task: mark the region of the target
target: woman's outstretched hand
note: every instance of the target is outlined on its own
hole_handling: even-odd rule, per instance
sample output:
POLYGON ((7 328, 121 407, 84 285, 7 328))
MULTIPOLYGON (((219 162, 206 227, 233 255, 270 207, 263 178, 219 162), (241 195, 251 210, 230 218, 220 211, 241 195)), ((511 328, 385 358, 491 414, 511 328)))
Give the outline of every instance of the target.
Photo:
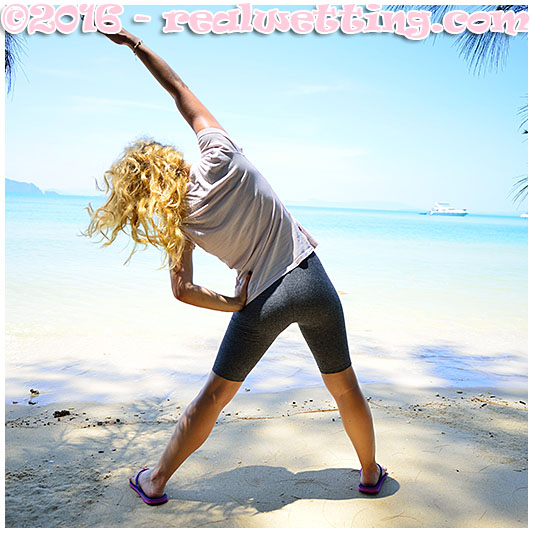
POLYGON ((105 36, 116 44, 129 46, 130 48, 134 46, 139 40, 137 37, 123 28, 116 34, 110 34, 104 33, 105 36))
MULTIPOLYGON (((130 48, 134 46, 139 40, 137 37, 123 28, 119 32, 115 34, 110 34, 101 32, 98 30, 96 30, 104 35, 112 41, 120 45, 126 45, 130 46, 130 48)), ((84 15, 81 15, 82 22, 84 19, 84 15)))
POLYGON ((236 288, 235 300, 238 306, 240 306, 239 310, 241 310, 245 307, 248 295, 248 287, 252 272, 249 272, 246 276, 244 282, 240 288, 236 288))

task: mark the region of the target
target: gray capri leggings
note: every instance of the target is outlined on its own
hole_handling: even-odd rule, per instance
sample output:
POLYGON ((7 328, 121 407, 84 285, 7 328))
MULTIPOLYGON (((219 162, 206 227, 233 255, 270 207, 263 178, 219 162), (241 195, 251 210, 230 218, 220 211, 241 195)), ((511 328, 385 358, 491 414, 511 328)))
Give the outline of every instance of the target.
POLYGON ((300 329, 316 361, 320 371, 325 374, 343 371, 351 365, 342 306, 337 293, 316 254, 313 253, 296 267, 270 286, 239 312, 234 313, 221 344, 212 371, 219 376, 231 381, 242 382, 281 332, 294 322, 298 323, 300 329))

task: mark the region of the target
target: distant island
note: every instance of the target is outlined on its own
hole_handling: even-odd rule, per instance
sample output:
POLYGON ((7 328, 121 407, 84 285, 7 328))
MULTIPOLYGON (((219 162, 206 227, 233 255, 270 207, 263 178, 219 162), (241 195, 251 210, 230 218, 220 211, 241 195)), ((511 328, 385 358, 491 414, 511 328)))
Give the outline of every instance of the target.
POLYGON ((15 194, 32 195, 41 196, 45 195, 50 196, 59 196, 59 193, 52 191, 43 191, 38 187, 34 184, 30 182, 21 182, 5 178, 5 194, 15 194))

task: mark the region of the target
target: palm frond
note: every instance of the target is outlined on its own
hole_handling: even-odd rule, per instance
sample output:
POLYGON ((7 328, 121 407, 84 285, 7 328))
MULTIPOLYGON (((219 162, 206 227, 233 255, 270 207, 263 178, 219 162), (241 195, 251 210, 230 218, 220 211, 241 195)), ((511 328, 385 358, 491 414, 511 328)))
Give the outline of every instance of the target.
MULTIPOLYGON (((525 131, 521 132, 526 135, 528 134, 528 103, 525 104, 518 109, 518 115, 522 118, 522 122, 520 124, 519 129, 523 129, 525 131)), ((525 96, 527 102, 527 95, 526 98, 525 96)))
POLYGON ((465 59, 474 74, 480 75, 484 74, 488 71, 497 71, 502 69, 508 57, 510 40, 508 35, 501 33, 486 32, 482 34, 475 34, 467 31, 460 34, 455 42, 455 46, 459 49, 459 55, 465 59))
MULTIPOLYGON (((515 194, 514 198, 514 202, 518 202, 521 203, 524 199, 528 197, 528 176, 526 175, 520 178, 513 186, 513 191, 515 194)), ((519 127, 521 129, 523 128, 522 134, 528 135, 528 103, 520 107, 518 111, 518 115, 522 117, 522 121, 519 127)), ((527 95, 526 100, 527 102, 527 95)))
MULTIPOLYGON (((459 50, 459 55, 465 59, 474 73, 479 75, 488 71, 497 71, 503 67, 509 52, 510 37, 506 34, 487 31, 481 34, 475 34, 469 31, 465 31, 459 35, 455 43, 459 50)), ((431 11, 433 22, 441 22, 444 15, 450 11, 457 9, 472 11, 513 11, 517 13, 528 10, 528 5, 475 5, 471 6, 459 5, 394 5, 386 8, 394 11, 410 9, 415 9, 431 11)), ((527 34, 519 34, 523 37, 527 34)))
POLYGON ((12 34, 8 32, 5 32, 5 74, 8 92, 10 92, 12 88, 14 80, 16 67, 21 63, 21 57, 24 50, 24 43, 22 34, 12 34))
MULTIPOLYGON (((474 73, 479 75, 488 71, 496 71, 502 69, 505 63, 509 52, 510 38, 508 34, 487 31, 481 34, 476 34, 469 31, 465 31, 460 35, 455 43, 459 50, 459 54, 465 59, 474 73)), ((523 11, 527 11, 528 5, 483 5, 475 7, 477 11, 500 11, 507 12, 512 10, 516 13, 523 11)))
POLYGON ((522 176, 519 180, 515 182, 512 192, 514 195, 513 201, 515 202, 522 203, 528 196, 528 176, 522 176))

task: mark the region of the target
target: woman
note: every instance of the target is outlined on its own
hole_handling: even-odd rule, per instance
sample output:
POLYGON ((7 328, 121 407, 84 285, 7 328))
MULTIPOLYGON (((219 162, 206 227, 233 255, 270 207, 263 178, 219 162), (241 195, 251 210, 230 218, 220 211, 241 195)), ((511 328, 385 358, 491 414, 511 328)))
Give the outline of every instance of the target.
POLYGON ((351 365, 341 304, 337 294, 314 252, 317 243, 290 215, 265 179, 245 157, 222 127, 169 66, 139 39, 124 29, 117 34, 105 35, 115 43, 128 46, 174 99, 181 114, 197 134, 201 155, 200 163, 189 166, 174 148, 149 141, 138 142, 126 149, 124 154, 106 174, 106 184, 110 195, 105 205, 92 213, 88 235, 104 234, 111 244, 120 230, 128 229, 135 243, 153 244, 161 248, 169 260, 172 290, 178 300, 196 306, 234 313, 205 386, 181 416, 168 444, 155 468, 142 470, 130 479, 130 485, 148 505, 166 503, 165 486, 174 472, 208 437, 221 411, 236 394, 245 378, 278 335, 291 323, 297 322, 316 360, 325 384, 337 403, 344 427, 354 446, 362 467, 359 491, 378 493, 388 473, 375 462, 375 440, 371 414, 351 365), (225 296, 194 284, 192 255, 195 244, 215 255, 238 272, 235 297, 225 296))

